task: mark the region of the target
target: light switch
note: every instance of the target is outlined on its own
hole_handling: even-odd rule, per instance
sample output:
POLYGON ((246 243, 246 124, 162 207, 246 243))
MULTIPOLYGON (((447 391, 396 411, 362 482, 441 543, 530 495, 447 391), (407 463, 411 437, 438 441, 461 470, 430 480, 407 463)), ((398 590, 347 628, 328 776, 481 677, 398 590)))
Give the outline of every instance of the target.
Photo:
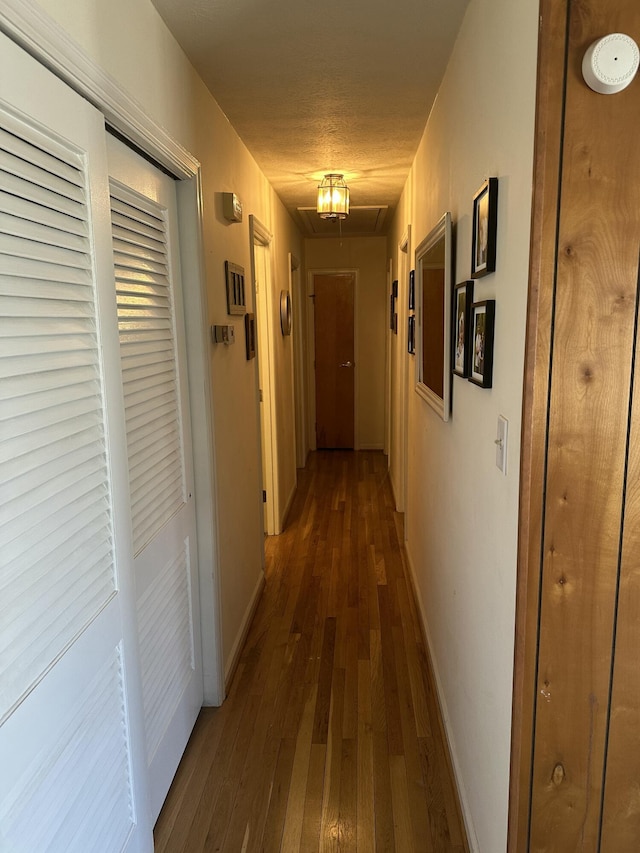
POLYGON ((507 470, 507 452, 508 430, 508 420, 499 414, 497 425, 497 436, 495 440, 496 448, 496 465, 506 476, 507 470))
POLYGON ((215 325, 211 327, 211 332, 213 343, 222 343, 228 346, 229 345, 235 343, 235 334, 233 325, 215 325))

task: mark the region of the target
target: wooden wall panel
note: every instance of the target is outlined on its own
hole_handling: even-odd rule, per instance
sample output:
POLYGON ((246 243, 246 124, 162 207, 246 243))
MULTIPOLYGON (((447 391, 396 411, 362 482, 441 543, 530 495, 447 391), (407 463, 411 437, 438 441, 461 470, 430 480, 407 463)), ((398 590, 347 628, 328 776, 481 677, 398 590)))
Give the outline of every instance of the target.
MULTIPOLYGON (((610 32, 625 31, 640 41, 640 6, 636 0, 550 0, 542 3, 543 23, 539 85, 536 175, 553 186, 548 174, 557 138, 541 135, 539 128, 556 129, 557 102, 540 98, 560 42, 562 15, 568 22, 567 61, 556 234, 552 239, 548 204, 534 208, 528 360, 525 397, 522 513, 531 513, 521 524, 520 573, 514 704, 531 699, 531 684, 536 686, 532 716, 527 708, 514 710, 510 850, 624 852, 638 847, 638 827, 633 847, 622 847, 621 834, 606 840, 622 819, 614 805, 626 791, 628 807, 640 765, 625 756, 638 712, 638 683, 629 687, 628 677, 639 636, 627 619, 637 619, 640 603, 637 530, 640 502, 629 492, 627 525, 634 529, 625 542, 621 590, 637 588, 638 603, 623 606, 617 617, 620 545, 634 348, 640 224, 640 147, 633 143, 640 131, 638 84, 615 96, 596 95, 584 84, 580 62, 589 43, 610 32), (616 677, 606 789, 605 845, 600 846, 604 775, 607 764, 612 665, 615 650, 616 677), (542 420, 547 416, 546 461, 541 465, 542 420), (550 377, 548 402, 540 397, 546 376, 550 377), (525 789, 528 771, 531 775, 530 799, 527 807, 525 789), (542 275, 554 262, 554 284, 542 275), (552 336, 546 365, 545 332, 552 336), (549 49, 545 44, 545 27, 551 24, 549 49), (536 551, 543 544, 536 572, 536 551), (546 297, 552 292, 551 313, 546 297), (538 577, 540 598, 535 599, 538 577)), ((640 812, 637 791, 632 805, 640 812)))
MULTIPOLYGON (((601 853, 636 853, 640 846, 640 751, 637 746, 640 729, 640 667, 638 658, 640 651, 640 371, 638 363, 638 342, 636 341, 635 374, 630 425, 628 468, 618 602, 613 683, 610 716, 610 728, 605 777, 601 853)), ((640 227, 636 227, 636 247, 640 227)), ((635 187, 640 186, 640 180, 636 178, 635 187)))
POLYGON ((508 848, 513 853, 526 850, 528 844, 533 721, 535 712, 538 612, 540 585, 540 561, 546 460, 547 407, 549 388, 549 371, 556 259, 555 250, 558 201, 560 189, 560 161, 564 112, 565 66, 567 16, 566 3, 555 0, 541 0, 534 167, 534 184, 522 427, 520 478, 520 504, 516 622, 508 848))

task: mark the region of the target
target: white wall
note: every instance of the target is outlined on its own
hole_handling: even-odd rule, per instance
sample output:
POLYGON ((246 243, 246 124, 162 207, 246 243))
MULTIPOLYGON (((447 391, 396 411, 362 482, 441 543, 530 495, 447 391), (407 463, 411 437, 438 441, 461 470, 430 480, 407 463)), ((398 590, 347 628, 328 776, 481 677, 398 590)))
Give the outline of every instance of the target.
POLYGON ((384 389, 385 349, 387 318, 386 293, 386 239, 382 237, 305 239, 305 271, 353 269, 358 271, 355 318, 357 387, 356 412, 356 444, 359 449, 384 449, 384 389))
POLYGON ((538 7, 538 0, 471 0, 400 204, 389 241, 389 255, 396 259, 398 243, 410 223, 415 248, 447 209, 451 211, 455 227, 455 281, 470 278, 472 197, 486 177, 499 176, 497 272, 475 282, 475 300, 496 298, 495 358, 492 390, 484 390, 454 376, 452 419, 444 424, 415 392, 411 358, 407 527, 408 552, 427 629, 472 844, 483 853, 498 853, 506 848, 514 630, 520 434, 531 205, 538 7), (508 472, 506 477, 495 466, 496 421, 500 413, 509 420, 508 472))
MULTIPOLYGON (((246 268, 248 310, 252 310, 248 216, 252 213, 273 233, 273 260, 277 291, 286 286, 289 251, 300 257, 303 245, 298 231, 255 162, 165 26, 149 0, 37 0, 39 4, 91 58, 143 107, 144 111, 202 163, 204 245, 208 323, 234 323, 237 343, 230 347, 210 345, 218 505, 219 567, 222 592, 222 635, 225 669, 240 637, 262 574, 263 534, 255 363, 245 360, 244 318, 227 316, 223 261, 230 260, 246 268), (221 192, 234 191, 244 203, 244 222, 230 225, 223 219, 221 192)), ((284 368, 291 357, 290 345, 281 343, 276 357, 282 369, 276 391, 278 418, 283 425, 285 440, 278 452, 279 482, 283 495, 288 495, 295 486, 295 458, 290 425, 293 421, 291 371, 284 368)), ((212 601, 201 601, 207 619, 213 619, 212 601)), ((204 649, 205 667, 210 650, 204 649)))

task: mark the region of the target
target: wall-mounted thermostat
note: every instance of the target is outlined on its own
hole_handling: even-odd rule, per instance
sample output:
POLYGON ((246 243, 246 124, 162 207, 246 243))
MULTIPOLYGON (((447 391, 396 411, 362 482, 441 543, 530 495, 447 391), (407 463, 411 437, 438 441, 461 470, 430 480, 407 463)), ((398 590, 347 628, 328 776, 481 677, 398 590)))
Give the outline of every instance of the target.
POLYGON ((235 193, 223 192, 223 214, 226 219, 232 222, 242 222, 243 216, 243 208, 242 203, 235 193))
POLYGON ((583 76, 588 86, 597 93, 604 94, 612 94, 622 91, 632 82, 638 70, 640 59, 640 53, 637 43, 630 37, 621 33, 613 33, 602 38, 591 44, 584 57, 582 65, 583 76))
POLYGON ((212 339, 214 343, 223 343, 227 346, 235 342, 235 333, 233 325, 213 325, 211 328, 212 339))

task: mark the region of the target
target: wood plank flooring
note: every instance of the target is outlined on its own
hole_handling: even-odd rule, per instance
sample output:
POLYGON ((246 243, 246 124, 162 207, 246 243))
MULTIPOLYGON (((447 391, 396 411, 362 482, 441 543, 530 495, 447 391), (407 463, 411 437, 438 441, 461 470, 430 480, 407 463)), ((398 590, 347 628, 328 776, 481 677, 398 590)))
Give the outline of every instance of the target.
POLYGON ((309 853, 332 851, 399 853, 464 853, 468 850, 447 757, 427 655, 401 545, 402 517, 394 512, 384 455, 374 452, 327 451, 311 454, 307 468, 300 472, 297 495, 284 534, 266 539, 266 585, 226 701, 220 709, 203 708, 154 831, 156 853, 197 853, 201 851, 309 853))

